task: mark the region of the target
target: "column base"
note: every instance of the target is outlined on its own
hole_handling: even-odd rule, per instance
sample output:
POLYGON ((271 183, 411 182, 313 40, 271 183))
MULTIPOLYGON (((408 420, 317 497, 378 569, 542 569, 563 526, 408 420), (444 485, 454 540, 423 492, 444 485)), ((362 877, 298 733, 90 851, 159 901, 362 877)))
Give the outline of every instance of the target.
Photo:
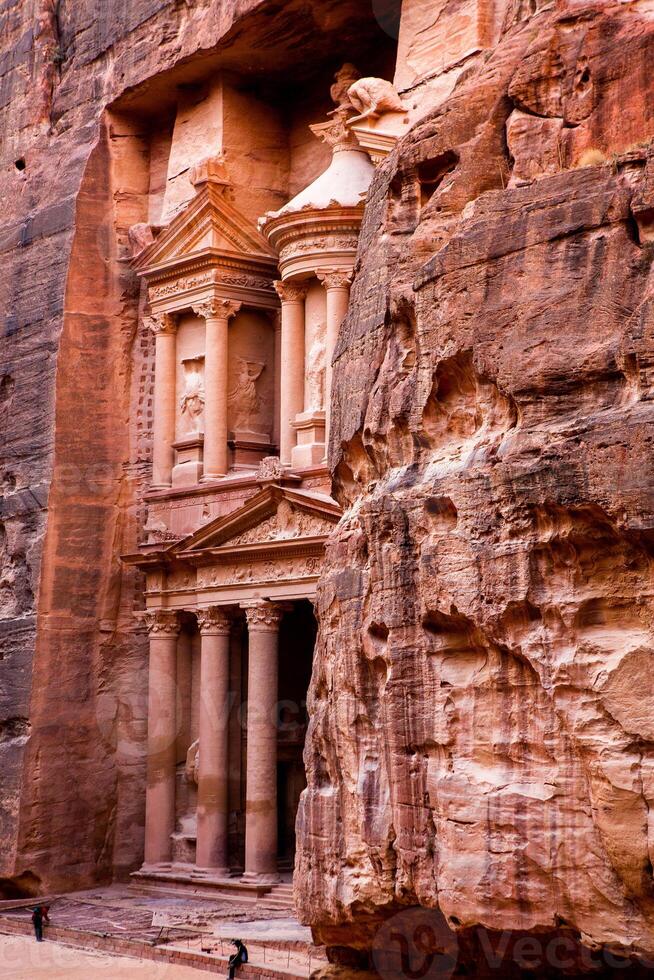
POLYGON ((281 877, 278 872, 271 873, 246 872, 240 877, 240 882, 244 884, 260 885, 275 884, 281 882, 281 877))
POLYGON ((227 472, 223 473, 218 473, 214 474, 206 473, 202 476, 199 482, 202 484, 213 482, 222 479, 227 476, 227 472))
POLYGON ((153 873, 170 871, 173 865, 171 860, 166 862, 148 863, 144 862, 140 869, 140 873, 148 874, 153 873))
POLYGON ((211 868, 203 868, 195 866, 191 873, 191 878, 206 879, 229 878, 231 873, 229 867, 211 868))

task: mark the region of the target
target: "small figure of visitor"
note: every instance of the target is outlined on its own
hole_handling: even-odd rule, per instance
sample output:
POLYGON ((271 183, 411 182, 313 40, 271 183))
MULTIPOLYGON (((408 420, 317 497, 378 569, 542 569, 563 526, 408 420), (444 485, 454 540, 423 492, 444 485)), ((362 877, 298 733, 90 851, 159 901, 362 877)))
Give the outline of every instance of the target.
POLYGON ((229 966, 229 972, 228 974, 229 980, 233 980, 238 967, 248 962, 248 952, 244 943, 239 938, 231 941, 236 948, 236 950, 229 958, 228 964, 229 966))
POLYGON ((32 914, 32 920, 35 932, 36 940, 40 942, 43 941, 43 927, 44 923, 49 923, 48 906, 42 905, 34 908, 32 914))

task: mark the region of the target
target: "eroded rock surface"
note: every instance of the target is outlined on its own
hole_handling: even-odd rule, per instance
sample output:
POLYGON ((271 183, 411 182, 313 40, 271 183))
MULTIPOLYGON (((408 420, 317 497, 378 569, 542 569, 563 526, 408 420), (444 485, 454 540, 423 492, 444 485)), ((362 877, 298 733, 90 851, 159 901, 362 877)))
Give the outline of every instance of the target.
POLYGON ((654 26, 648 6, 564 5, 507 24, 500 46, 459 81, 451 98, 406 137, 378 175, 370 197, 351 309, 337 350, 331 456, 345 516, 332 541, 318 603, 320 630, 310 699, 311 725, 306 753, 309 787, 298 818, 302 844, 297 877, 301 913, 328 946, 369 951, 381 920, 407 906, 440 906, 451 927, 463 936, 475 927, 545 934, 564 927, 580 942, 654 952, 652 672, 654 496, 652 492, 654 282, 649 238, 653 121, 646 77, 654 54, 654 26))

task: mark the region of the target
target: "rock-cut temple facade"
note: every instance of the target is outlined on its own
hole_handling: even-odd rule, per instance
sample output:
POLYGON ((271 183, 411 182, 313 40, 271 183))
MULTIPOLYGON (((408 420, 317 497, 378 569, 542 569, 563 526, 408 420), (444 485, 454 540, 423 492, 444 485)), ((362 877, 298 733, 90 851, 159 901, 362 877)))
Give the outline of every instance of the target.
POLYGON ((295 907, 337 967, 378 971, 379 936, 409 910, 434 913, 468 974, 481 962, 480 935, 565 944, 568 973, 600 951, 620 952, 637 972, 654 953, 654 905, 653 459, 654 135, 650 77, 654 46, 652 2, 476 0, 134 0, 128 3, 6 0, 0 7, 0 682, 0 898, 13 899, 121 880, 151 892, 259 898, 294 873, 295 907))

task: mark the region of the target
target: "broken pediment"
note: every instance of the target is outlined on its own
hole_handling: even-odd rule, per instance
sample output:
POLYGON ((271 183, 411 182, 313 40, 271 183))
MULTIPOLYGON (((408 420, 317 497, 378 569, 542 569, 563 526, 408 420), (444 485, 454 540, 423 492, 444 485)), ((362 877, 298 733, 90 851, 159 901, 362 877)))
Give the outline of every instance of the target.
POLYGON ((340 510, 335 502, 324 495, 283 488, 277 485, 271 485, 257 493, 237 511, 209 523, 176 545, 173 550, 180 556, 189 557, 205 550, 246 548, 252 550, 259 546, 269 546, 273 543, 298 542, 304 539, 326 538, 340 518, 340 510))
POLYGON ((226 254, 276 262, 276 256, 267 241, 250 222, 227 200, 223 186, 207 182, 191 202, 161 231, 156 240, 140 253, 136 265, 137 271, 145 276, 173 267, 200 253, 226 254))

